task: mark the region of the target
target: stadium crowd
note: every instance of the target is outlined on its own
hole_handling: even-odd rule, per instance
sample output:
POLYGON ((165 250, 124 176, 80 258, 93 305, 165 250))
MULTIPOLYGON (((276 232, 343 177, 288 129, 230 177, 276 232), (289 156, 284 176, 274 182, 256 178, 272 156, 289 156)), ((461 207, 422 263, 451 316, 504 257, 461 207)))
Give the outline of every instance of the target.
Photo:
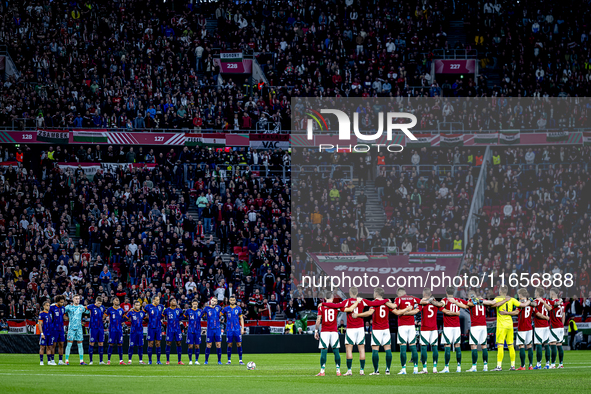
MULTIPOLYGON (((148 302, 159 293, 165 306, 174 297, 183 308, 196 298, 202 304, 214 296, 224 305, 232 294, 236 295, 248 320, 273 319, 277 314, 289 308, 291 293, 290 180, 277 171, 289 153, 281 150, 270 151, 270 165, 263 166, 260 152, 245 147, 239 150, 186 147, 178 154, 172 150, 165 162, 146 166, 145 156, 137 154, 135 166, 106 167, 90 177, 82 169, 64 170, 46 155, 41 156, 28 152, 30 159, 41 162, 34 168, 28 163, 18 168, 4 166, 1 171, 0 254, 2 273, 0 280, 0 319, 30 317, 42 302, 63 293, 70 301, 75 294, 82 296, 82 303, 92 303, 96 297, 102 296, 105 304, 110 305, 114 296, 127 308, 131 301, 139 299, 148 302), (76 242, 69 231, 76 227, 76 242)), ((86 153, 97 154, 91 147, 86 153)), ((123 151, 133 153, 133 146, 123 151)))
POLYGON ((504 1, 475 5, 462 1, 408 4, 375 0, 370 8, 354 0, 342 0, 325 3, 302 0, 293 8, 286 3, 265 0, 237 4, 229 1, 189 3, 175 1, 174 6, 156 0, 115 2, 78 1, 58 2, 43 0, 0 4, 2 15, 0 41, 5 44, 20 74, 19 78, 11 77, 0 86, 0 125, 13 127, 166 129, 253 130, 259 122, 276 122, 287 131, 291 112, 289 100, 293 97, 363 97, 456 96, 481 97, 495 94, 515 97, 588 96, 591 68, 588 64, 589 43, 584 21, 587 13, 562 4, 540 5, 525 1, 518 3, 504 1), (430 72, 435 50, 451 51, 446 31, 449 21, 463 19, 468 32, 468 43, 455 45, 469 51, 477 49, 481 68, 502 71, 501 85, 489 90, 483 72, 477 85, 473 78, 433 81, 430 72), (221 78, 214 57, 221 50, 242 50, 256 53, 269 83, 225 75, 221 78))
POLYGON ((477 50, 479 54, 480 66, 493 68, 501 71, 501 86, 494 89, 499 93, 507 96, 536 97, 545 96, 560 97, 573 96, 590 97, 591 68, 589 64, 589 30, 586 22, 590 12, 585 8, 574 7, 569 3, 542 3, 527 1, 515 2, 505 1, 486 2, 468 9, 464 20, 467 25, 467 34, 470 47, 477 50))
MULTIPOLYGON (((540 147, 493 147, 493 161, 487 175, 484 208, 479 214, 479 224, 476 232, 466 247, 466 262, 461 271, 480 275, 484 272, 507 273, 574 274, 574 287, 558 286, 566 297, 581 299, 591 296, 590 278, 591 265, 591 178, 588 167, 591 148, 574 146, 561 147, 555 146, 540 147)), ((494 293, 494 289, 487 289, 494 293)))
POLYGON ((306 272, 314 270, 304 252, 369 253, 400 253, 463 250, 463 234, 474 187, 482 160, 482 150, 469 148, 423 148, 407 149, 400 153, 373 152, 368 154, 323 153, 295 150, 294 162, 318 166, 330 164, 346 166, 352 163, 353 171, 335 170, 332 174, 322 173, 317 169, 313 172, 304 172, 294 179, 294 221, 294 234, 298 246, 295 266, 303 268, 306 272), (369 194, 377 195, 387 219, 381 230, 370 232, 365 224, 372 219, 366 215, 369 194), (367 185, 367 179, 374 181, 374 188, 367 185))

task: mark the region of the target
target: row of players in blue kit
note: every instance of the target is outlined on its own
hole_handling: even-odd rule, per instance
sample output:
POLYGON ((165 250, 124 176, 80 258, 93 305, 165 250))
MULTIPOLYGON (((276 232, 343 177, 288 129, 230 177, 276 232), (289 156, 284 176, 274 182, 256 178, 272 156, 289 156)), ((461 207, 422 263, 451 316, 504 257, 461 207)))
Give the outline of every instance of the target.
POLYGON ((43 363, 43 353, 47 355, 49 365, 57 365, 54 360, 55 348, 57 344, 60 354, 58 363, 68 365, 70 350, 73 342, 77 342, 81 365, 86 365, 83 360, 82 333, 82 325, 81 318, 83 313, 90 313, 90 344, 89 349, 90 365, 93 364, 94 345, 98 344, 100 364, 103 364, 104 320, 109 321, 109 333, 108 364, 109 366, 114 345, 118 347, 120 364, 126 364, 123 360, 123 333, 122 326, 126 320, 131 322, 128 356, 128 364, 132 364, 132 358, 135 346, 141 364, 145 364, 143 360, 144 331, 143 322, 148 319, 148 364, 152 364, 154 344, 156 345, 157 364, 161 364, 162 319, 166 320, 166 365, 170 364, 171 343, 176 342, 178 364, 182 365, 182 342, 181 321, 188 320, 186 342, 188 346, 189 365, 193 365, 193 353, 195 357, 195 365, 199 365, 198 361, 201 341, 201 320, 205 317, 207 321, 205 362, 207 366, 212 345, 215 341, 219 364, 221 364, 221 317, 225 318, 226 328, 228 364, 231 363, 232 343, 236 343, 239 355, 239 363, 243 366, 241 339, 244 332, 244 321, 241 308, 237 306, 235 297, 230 298, 230 305, 224 308, 217 304, 217 298, 212 298, 207 306, 200 310, 197 300, 192 302, 192 308, 185 310, 178 308, 176 300, 171 299, 169 309, 160 304, 160 297, 154 297, 151 304, 146 305, 142 310, 140 301, 135 301, 133 308, 126 313, 122 309, 118 298, 113 298, 113 306, 105 310, 99 297, 93 305, 86 307, 79 305, 79 297, 75 295, 73 305, 64 306, 64 296, 57 296, 54 304, 44 303, 44 309, 39 317, 41 366, 43 363), (62 362, 64 335, 64 315, 68 316, 69 321, 67 338, 66 361, 62 362))

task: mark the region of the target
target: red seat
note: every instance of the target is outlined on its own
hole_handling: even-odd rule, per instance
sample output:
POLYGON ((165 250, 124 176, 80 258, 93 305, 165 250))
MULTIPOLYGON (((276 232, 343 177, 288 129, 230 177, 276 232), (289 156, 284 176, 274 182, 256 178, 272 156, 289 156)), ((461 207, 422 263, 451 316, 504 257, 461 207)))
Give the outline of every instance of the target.
POLYGON ((241 246, 234 246, 233 249, 234 254, 238 255, 238 254, 242 253, 243 249, 241 246))
POLYGON ((238 254, 238 258, 239 260, 248 261, 248 253, 242 252, 238 254))

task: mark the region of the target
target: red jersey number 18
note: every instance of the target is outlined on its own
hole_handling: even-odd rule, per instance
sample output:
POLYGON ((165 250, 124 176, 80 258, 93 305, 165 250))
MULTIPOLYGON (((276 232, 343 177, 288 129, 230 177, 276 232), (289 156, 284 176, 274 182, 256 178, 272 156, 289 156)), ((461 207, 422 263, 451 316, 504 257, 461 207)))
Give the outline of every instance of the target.
POLYGON ((335 310, 333 309, 325 309, 324 312, 324 318, 325 322, 330 322, 334 321, 335 315, 335 310))

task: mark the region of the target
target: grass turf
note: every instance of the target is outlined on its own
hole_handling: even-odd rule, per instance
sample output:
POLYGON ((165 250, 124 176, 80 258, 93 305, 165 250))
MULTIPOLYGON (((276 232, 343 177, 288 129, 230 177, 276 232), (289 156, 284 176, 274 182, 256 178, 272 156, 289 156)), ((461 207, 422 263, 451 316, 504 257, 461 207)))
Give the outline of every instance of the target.
MULTIPOLYGON (((319 370, 319 354, 267 354, 245 355, 244 362, 255 361, 258 369, 250 371, 244 366, 237 365, 238 359, 234 354, 232 366, 217 366, 217 354, 209 358, 215 365, 183 366, 176 365, 177 355, 171 355, 172 366, 139 365, 136 354, 132 365, 120 366, 118 356, 113 356, 111 366, 99 366, 95 354, 95 366, 78 366, 78 354, 70 356, 71 366, 39 366, 39 355, 17 355, 0 354, 0 393, 37 392, 84 393, 163 393, 196 390, 207 392, 238 392, 242 393, 291 392, 301 390, 307 394, 317 393, 365 391, 378 392, 395 389, 410 392, 424 392, 441 394, 463 392, 477 393, 526 392, 555 393, 567 388, 579 393, 589 389, 591 366, 591 352, 579 351, 565 352, 565 369, 509 372, 509 356, 506 350, 504 360, 504 372, 431 374, 432 364, 428 363, 429 375, 412 375, 412 367, 408 370, 411 375, 397 376, 400 367, 399 353, 394 353, 391 376, 384 376, 385 354, 380 352, 380 376, 367 376, 372 371, 371 354, 367 354, 366 376, 359 376, 359 366, 358 353, 354 354, 353 367, 354 375, 350 377, 336 377, 333 355, 329 353, 326 377, 314 377, 319 370)), ((471 367, 471 352, 463 352, 463 371, 471 367)), ((496 352, 490 352, 490 369, 496 366, 496 352)), ((455 371, 455 354, 451 355, 450 370, 455 371)), ((345 351, 341 355, 345 373, 345 351)), ((188 363, 188 356, 184 354, 183 361, 188 363)), ((202 364, 205 358, 201 355, 199 360, 202 364)), ((439 363, 439 369, 443 369, 443 363, 439 363)), ((227 361, 224 353, 222 362, 227 361)), ((519 366, 519 353, 516 362, 519 366)))

